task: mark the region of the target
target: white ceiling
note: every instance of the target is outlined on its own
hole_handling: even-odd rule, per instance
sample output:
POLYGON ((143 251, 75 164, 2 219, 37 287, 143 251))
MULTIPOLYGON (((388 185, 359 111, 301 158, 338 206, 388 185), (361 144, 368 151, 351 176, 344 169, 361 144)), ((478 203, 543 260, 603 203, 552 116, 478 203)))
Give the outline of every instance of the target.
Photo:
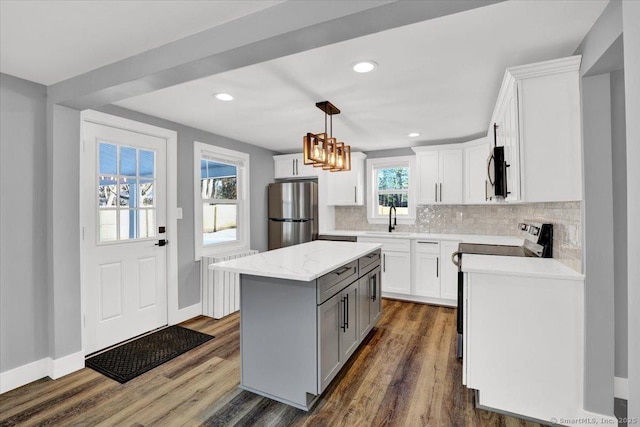
MULTIPOLYGON (((323 113, 314 106, 317 101, 330 100, 343 111, 334 118, 334 135, 358 150, 366 151, 411 146, 430 142, 469 137, 486 131, 505 67, 571 55, 607 4, 609 0, 512 0, 351 40, 201 79, 121 101, 117 105, 281 152, 299 151, 303 134, 323 130, 323 113), (352 64, 361 59, 374 59, 380 66, 374 73, 360 75, 351 71, 352 64), (218 92, 230 92, 236 99, 231 102, 219 102, 211 96, 218 92), (410 132, 420 132, 421 136, 412 140, 406 136, 410 132)), ((0 0, 0 72, 49 85, 274 5, 281 1, 22 1, 0 0)))
POLYGON ((316 101, 329 100, 343 112, 334 117, 334 136, 352 146, 352 150, 373 150, 412 146, 417 144, 476 135, 488 129, 491 112, 506 67, 572 55, 606 5, 607 1, 537 1, 510 1, 371 35, 223 73, 118 102, 117 105, 281 152, 299 152, 303 135, 307 132, 320 132, 324 127, 323 113, 314 106, 316 101), (371 74, 356 74, 351 69, 352 64, 363 59, 374 59, 380 66, 371 74), (218 92, 228 92, 236 98, 231 102, 216 101, 211 95, 218 92), (408 132, 420 132, 422 136, 412 139, 407 137, 408 132))
POLYGON ((272 6, 283 1, 218 1, 165 0, 161 1, 136 0, 118 1, 93 0, 73 1, 52 1, 0 0, 0 72, 43 84, 48 85, 70 78, 221 24, 272 6))

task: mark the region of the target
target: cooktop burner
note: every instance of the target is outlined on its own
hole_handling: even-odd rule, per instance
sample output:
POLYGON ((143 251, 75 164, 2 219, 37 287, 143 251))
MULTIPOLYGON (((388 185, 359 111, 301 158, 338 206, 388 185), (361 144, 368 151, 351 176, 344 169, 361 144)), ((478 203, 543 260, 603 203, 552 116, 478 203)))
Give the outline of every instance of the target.
POLYGON ((537 255, 522 246, 494 245, 486 244, 478 244, 460 243, 459 245, 458 252, 465 254, 473 254, 486 255, 503 256, 536 257, 537 255))

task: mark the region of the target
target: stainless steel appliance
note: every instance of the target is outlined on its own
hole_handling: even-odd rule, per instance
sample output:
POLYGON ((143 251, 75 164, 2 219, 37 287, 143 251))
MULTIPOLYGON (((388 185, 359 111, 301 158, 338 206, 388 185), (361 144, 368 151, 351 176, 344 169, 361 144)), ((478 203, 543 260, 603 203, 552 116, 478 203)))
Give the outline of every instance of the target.
POLYGON ((269 184, 268 189, 268 245, 270 250, 316 240, 318 235, 317 214, 318 210, 317 193, 317 184, 313 182, 283 182, 269 184))
POLYGON ((518 229, 525 233, 525 239, 522 246, 460 243, 458 247, 458 251, 452 254, 452 261, 458 268, 457 311, 457 358, 463 358, 463 342, 464 324, 463 326, 464 274, 462 268, 463 258, 463 254, 530 257, 547 258, 552 258, 553 225, 549 223, 543 223, 528 221, 523 223, 518 224, 518 229))
POLYGON ((498 125, 494 123, 494 146, 491 150, 490 155, 487 160, 487 178, 485 181, 485 200, 504 199, 509 194, 507 180, 507 168, 511 166, 505 161, 505 148, 501 146, 497 146, 497 133, 498 125))

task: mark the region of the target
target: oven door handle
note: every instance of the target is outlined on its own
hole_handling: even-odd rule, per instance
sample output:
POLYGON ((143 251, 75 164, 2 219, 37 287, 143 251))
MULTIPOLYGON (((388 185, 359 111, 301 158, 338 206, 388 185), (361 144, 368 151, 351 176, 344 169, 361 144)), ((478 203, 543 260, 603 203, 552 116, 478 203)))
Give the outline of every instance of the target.
POLYGON ((460 263, 460 258, 461 252, 460 252, 457 251, 452 253, 451 258, 452 263, 458 267, 459 269, 461 268, 460 263))

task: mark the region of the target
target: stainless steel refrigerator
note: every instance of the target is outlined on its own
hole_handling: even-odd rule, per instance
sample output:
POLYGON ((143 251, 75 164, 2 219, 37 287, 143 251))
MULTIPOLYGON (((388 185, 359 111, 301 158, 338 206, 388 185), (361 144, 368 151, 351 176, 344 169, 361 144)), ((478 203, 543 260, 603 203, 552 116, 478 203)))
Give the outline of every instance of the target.
POLYGON ((268 236, 270 250, 316 240, 318 235, 318 227, 317 216, 318 210, 317 193, 317 184, 313 182, 284 182, 268 184, 268 219, 269 223, 268 236))

